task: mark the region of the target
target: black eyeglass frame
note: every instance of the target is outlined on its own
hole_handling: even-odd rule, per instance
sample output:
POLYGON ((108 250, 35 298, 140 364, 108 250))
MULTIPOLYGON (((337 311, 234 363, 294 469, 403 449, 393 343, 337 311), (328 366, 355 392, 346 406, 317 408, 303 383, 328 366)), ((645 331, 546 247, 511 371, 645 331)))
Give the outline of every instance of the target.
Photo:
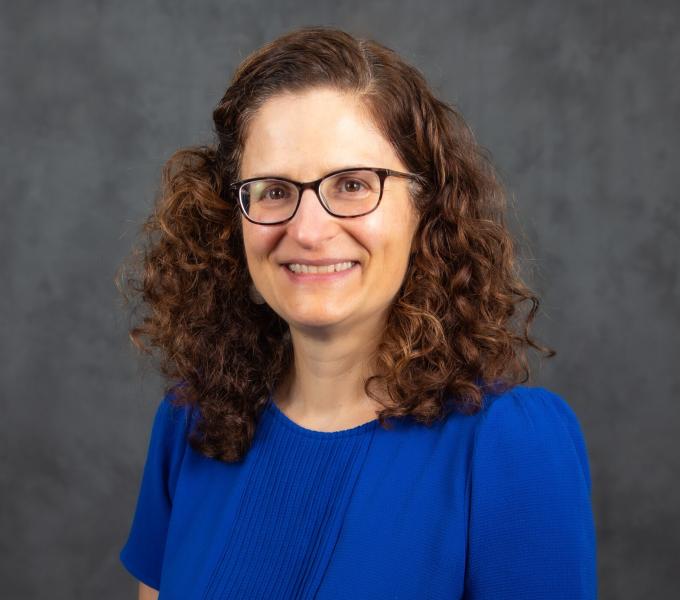
POLYGON ((284 177, 254 177, 233 182, 228 188, 237 201, 243 216, 252 223, 266 226, 283 224, 293 219, 300 205, 303 192, 307 189, 313 189, 323 208, 331 215, 338 218, 354 218, 366 215, 376 210, 380 204, 383 194, 385 179, 390 176, 412 179, 420 183, 425 183, 425 179, 414 173, 397 171, 392 169, 360 166, 362 167, 345 168, 333 171, 316 180, 305 182, 300 182, 284 177), (321 183, 328 178, 346 172, 355 172, 365 170, 374 172, 379 176, 380 184, 379 196, 375 206, 368 211, 355 215, 339 215, 331 211, 320 191, 321 183), (254 220, 249 217, 241 199, 241 187, 248 183, 260 180, 271 180, 287 182, 295 186, 298 191, 297 203, 291 216, 284 220, 268 223, 264 223, 254 220))

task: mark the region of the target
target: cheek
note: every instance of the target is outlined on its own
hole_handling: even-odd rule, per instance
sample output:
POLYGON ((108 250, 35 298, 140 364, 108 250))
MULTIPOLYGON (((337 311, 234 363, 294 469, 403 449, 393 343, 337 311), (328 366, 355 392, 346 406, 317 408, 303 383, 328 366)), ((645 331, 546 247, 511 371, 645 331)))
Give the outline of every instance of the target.
POLYGON ((407 218, 400 220, 396 218, 385 218, 369 222, 356 233, 356 237, 367 250, 369 254, 370 275, 375 284, 386 290, 400 287, 408 263, 410 247, 410 231, 407 218))
POLYGON ((391 262, 399 263, 403 261, 403 256, 407 256, 410 248, 411 236, 411 226, 407 215, 400 211, 387 216, 381 215, 381 218, 372 219, 367 221, 361 231, 363 243, 373 255, 386 255, 385 258, 391 262))
POLYGON ((267 261, 277 242, 278 237, 275 232, 268 229, 259 228, 251 224, 247 225, 243 225, 243 240, 244 252, 247 266, 251 279, 259 286, 264 286, 267 272, 267 261))
POLYGON ((243 226, 243 236, 244 250, 249 263, 264 259, 273 248, 278 237, 274 228, 267 228, 257 227, 247 221, 243 226))

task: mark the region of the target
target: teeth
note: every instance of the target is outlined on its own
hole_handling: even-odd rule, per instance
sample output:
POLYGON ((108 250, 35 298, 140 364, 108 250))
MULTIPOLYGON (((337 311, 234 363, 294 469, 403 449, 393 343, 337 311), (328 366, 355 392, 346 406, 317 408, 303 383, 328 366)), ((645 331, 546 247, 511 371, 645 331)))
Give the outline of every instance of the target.
POLYGON ((287 264, 288 269, 296 273, 325 273, 342 271, 350 268, 356 263, 352 262, 345 262, 332 265, 317 266, 298 264, 287 264))

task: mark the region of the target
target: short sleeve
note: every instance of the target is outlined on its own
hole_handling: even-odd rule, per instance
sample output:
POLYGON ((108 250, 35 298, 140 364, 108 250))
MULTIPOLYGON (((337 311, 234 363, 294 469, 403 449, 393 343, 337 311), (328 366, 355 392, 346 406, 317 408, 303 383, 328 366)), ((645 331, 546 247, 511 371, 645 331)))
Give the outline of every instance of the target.
POLYGON ((540 387, 517 386, 500 396, 483 411, 477 427, 468 479, 469 504, 468 525, 468 547, 464 599, 475 600, 503 598, 523 599, 591 599, 597 597, 595 529, 591 503, 591 479, 586 446, 578 420, 569 405, 557 394, 540 387))
POLYGON ((157 408, 151 431, 148 449, 135 511, 127 541, 120 552, 119 557, 122 563, 129 572, 140 581, 156 589, 160 589, 161 573, 168 526, 172 508, 172 502, 183 455, 185 451, 188 420, 186 408, 171 405, 171 395, 167 394, 157 408))

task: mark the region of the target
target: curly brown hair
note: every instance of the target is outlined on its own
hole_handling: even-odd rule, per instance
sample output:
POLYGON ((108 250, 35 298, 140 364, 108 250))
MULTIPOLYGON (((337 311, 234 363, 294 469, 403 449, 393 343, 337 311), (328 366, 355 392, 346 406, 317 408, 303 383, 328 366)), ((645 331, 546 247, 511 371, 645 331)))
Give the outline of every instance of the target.
POLYGON ((533 341, 528 332, 540 301, 520 278, 514 242, 505 223, 506 195, 486 150, 480 146, 457 110, 434 96, 421 73, 388 47, 331 27, 303 27, 271 41, 247 57, 235 71, 231 83, 213 113, 217 143, 180 148, 165 163, 154 209, 140 230, 145 243, 137 246, 115 279, 126 301, 138 296, 143 320, 129 330, 130 339, 141 352, 152 356, 154 347, 160 351, 160 368, 175 404, 198 408, 199 417, 188 437, 191 446, 201 454, 228 462, 241 460, 250 446, 262 407, 293 365, 294 355, 288 324, 266 304, 256 304, 249 298, 250 277, 244 253, 239 206, 227 192, 228 184, 238 179, 247 126, 258 108, 275 94, 323 87, 356 94, 406 167, 425 179, 410 195, 420 217, 404 281, 394 300, 382 338, 376 350, 374 374, 364 382, 365 393, 385 407, 376 415, 382 427, 390 428, 387 419, 408 416, 426 425, 456 409, 469 414, 481 409, 484 391, 500 392, 530 378, 525 349, 529 346, 553 356, 556 352, 533 341), (525 300, 532 302, 530 312, 522 318, 517 308, 525 300), (374 394, 371 383, 387 391, 387 399, 374 394))

